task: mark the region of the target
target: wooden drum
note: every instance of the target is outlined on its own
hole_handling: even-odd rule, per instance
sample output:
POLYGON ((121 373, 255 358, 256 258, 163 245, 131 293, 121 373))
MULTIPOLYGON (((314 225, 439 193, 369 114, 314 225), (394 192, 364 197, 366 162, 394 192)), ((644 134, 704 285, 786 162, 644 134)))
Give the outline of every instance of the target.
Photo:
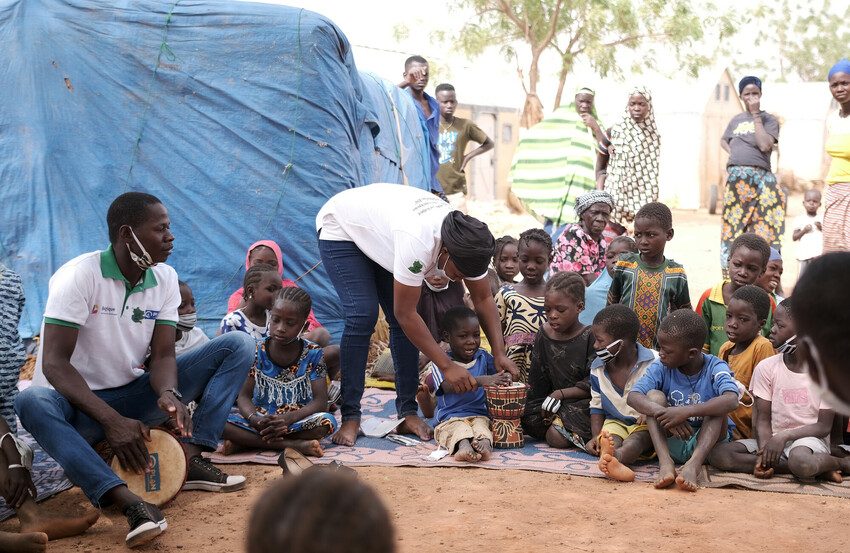
POLYGON ((520 448, 524 446, 524 440, 520 420, 524 411, 528 389, 527 385, 518 382, 508 386, 485 386, 485 396, 489 414, 491 418, 491 427, 494 437, 494 448, 520 448))
POLYGON ((162 506, 175 497, 186 481, 188 466, 186 456, 183 448, 179 441, 170 433, 164 430, 154 428, 150 430, 151 441, 147 443, 148 452, 152 461, 152 467, 149 473, 140 474, 122 469, 118 460, 109 452, 111 458, 111 467, 118 477, 125 481, 129 490, 144 500, 157 506, 162 506))

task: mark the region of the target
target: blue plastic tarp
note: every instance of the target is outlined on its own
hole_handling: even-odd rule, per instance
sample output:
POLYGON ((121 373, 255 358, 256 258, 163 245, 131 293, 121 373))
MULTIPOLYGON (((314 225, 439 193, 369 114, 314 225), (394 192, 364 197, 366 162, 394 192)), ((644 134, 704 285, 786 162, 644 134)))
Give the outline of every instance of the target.
MULTIPOLYGON (((176 242, 169 262, 193 288, 204 328, 209 332, 224 314, 227 297, 241 285, 245 250, 256 239, 273 239, 283 247, 286 278, 308 274, 298 283, 312 294, 316 316, 339 339, 342 318, 336 295, 320 265, 309 272, 319 260, 313 219, 324 201, 338 191, 377 180, 401 182, 399 141, 416 155, 416 133, 374 133, 389 120, 385 111, 391 97, 404 113, 416 108, 387 83, 369 79, 366 87, 356 69, 348 40, 332 22, 312 12, 281 6, 208 0, 161 2, 146 0, 0 0, 0 80, 4 89, 0 111, 0 259, 23 276, 28 300, 20 329, 25 337, 39 332, 50 275, 69 258, 108 245, 105 215, 111 200, 126 190, 142 190, 159 196, 169 210, 176 242), (381 102, 378 84, 388 92, 381 102)), ((419 124, 408 112, 401 124, 419 124)))

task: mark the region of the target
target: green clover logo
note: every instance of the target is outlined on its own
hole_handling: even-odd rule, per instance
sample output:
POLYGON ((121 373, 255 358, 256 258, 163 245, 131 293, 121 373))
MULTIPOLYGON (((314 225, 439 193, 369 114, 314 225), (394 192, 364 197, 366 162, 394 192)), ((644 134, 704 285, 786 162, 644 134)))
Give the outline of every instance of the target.
POLYGON ((412 273, 417 274, 418 274, 422 271, 423 267, 422 261, 416 260, 409 269, 412 273))
POLYGON ((140 323, 143 319, 144 315, 144 311, 137 307, 135 307, 131 318, 133 322, 140 323))

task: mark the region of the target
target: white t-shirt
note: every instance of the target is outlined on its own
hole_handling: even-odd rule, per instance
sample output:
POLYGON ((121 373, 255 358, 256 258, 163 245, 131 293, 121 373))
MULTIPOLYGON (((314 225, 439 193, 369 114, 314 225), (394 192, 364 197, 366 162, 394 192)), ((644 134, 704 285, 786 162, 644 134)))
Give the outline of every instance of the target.
POLYGON ((822 231, 817 229, 816 222, 823 224, 822 216, 819 213, 812 217, 805 213, 796 217, 793 222, 793 231, 801 230, 808 225, 812 225, 812 230, 803 235, 797 243, 796 250, 796 256, 798 260, 803 261, 807 260, 820 256, 823 252, 823 242, 822 231))
MULTIPOLYGON (((181 302, 177 274, 172 267, 161 263, 146 271, 141 282, 131 289, 119 269, 111 247, 107 250, 87 253, 72 259, 57 270, 49 281, 49 290, 43 322, 78 328, 79 332, 75 348, 70 361, 92 390, 110 389, 128 384, 144 373, 144 365, 156 323, 175 326, 178 319, 177 310, 181 302)), ((42 365, 44 340, 40 344, 32 385, 50 386, 43 373, 42 365)), ((44 337, 44 323, 40 334, 44 337)))
POLYGON ((771 419, 772 431, 774 435, 779 432, 817 423, 819 409, 830 409, 823 403, 808 373, 795 373, 786 367, 782 353, 763 360, 755 367, 750 385, 751 391, 754 396, 771 402, 771 419))
POLYGON ((181 332, 182 335, 180 339, 175 342, 175 354, 178 355, 208 342, 209 338, 200 328, 196 327, 187 332, 181 332))
MULTIPOLYGON (((320 240, 352 242, 367 256, 393 275, 395 280, 405 285, 420 287, 425 277, 434 274, 441 245, 441 228, 444 220, 454 209, 451 205, 427 191, 396 184, 377 183, 340 192, 331 198, 318 213, 316 220, 317 230, 321 230, 320 240)), ((486 273, 468 280, 476 280, 486 277, 486 273)))

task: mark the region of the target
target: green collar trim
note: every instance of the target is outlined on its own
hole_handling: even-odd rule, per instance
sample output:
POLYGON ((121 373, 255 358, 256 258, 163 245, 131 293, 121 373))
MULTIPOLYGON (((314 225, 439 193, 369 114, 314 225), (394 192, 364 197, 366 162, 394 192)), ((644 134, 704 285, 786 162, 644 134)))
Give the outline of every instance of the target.
POLYGON ((118 266, 112 245, 110 245, 107 249, 101 252, 100 257, 100 264, 102 276, 106 278, 123 281, 129 293, 136 292, 155 287, 158 283, 152 269, 145 270, 143 278, 140 283, 133 287, 123 274, 118 266))

